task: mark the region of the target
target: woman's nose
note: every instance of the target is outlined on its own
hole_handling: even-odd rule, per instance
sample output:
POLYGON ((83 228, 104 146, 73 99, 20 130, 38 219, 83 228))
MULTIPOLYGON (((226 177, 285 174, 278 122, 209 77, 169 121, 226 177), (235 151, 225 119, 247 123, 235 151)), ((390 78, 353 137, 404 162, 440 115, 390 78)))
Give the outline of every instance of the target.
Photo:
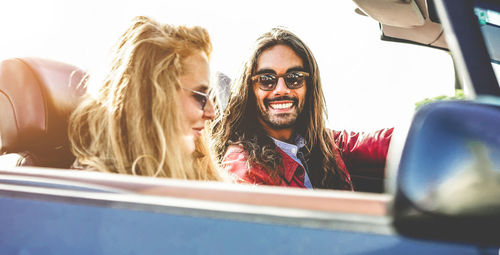
POLYGON ((208 100, 204 108, 203 113, 203 117, 204 119, 208 119, 210 120, 214 119, 215 115, 215 108, 213 102, 210 100, 208 100))

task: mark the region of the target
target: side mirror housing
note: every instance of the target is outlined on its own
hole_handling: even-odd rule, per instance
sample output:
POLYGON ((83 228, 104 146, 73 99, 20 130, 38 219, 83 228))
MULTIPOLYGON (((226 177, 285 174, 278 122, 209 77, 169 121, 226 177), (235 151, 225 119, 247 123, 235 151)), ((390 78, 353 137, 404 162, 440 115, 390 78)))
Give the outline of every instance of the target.
POLYGON ((435 240, 442 240, 483 245, 500 245, 500 99, 493 98, 494 104, 466 101, 443 101, 424 106, 416 113, 407 137, 399 165, 395 198, 393 206, 394 226, 399 233, 411 237, 435 240))

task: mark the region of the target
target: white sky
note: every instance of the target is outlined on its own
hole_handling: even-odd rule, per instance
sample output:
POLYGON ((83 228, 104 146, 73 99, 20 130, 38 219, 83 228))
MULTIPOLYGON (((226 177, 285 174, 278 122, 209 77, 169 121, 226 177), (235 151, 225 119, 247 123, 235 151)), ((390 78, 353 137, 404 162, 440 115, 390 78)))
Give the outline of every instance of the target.
POLYGON ((252 43, 261 33, 276 25, 288 26, 307 43, 318 60, 329 111, 329 125, 335 129, 368 130, 397 125, 398 120, 409 118, 415 102, 425 98, 445 94, 453 95, 454 79, 451 59, 445 52, 412 45, 405 45, 380 41, 378 23, 369 18, 354 14, 354 4, 349 0, 323 1, 319 0, 303 1, 200 1, 189 0, 167 1, 163 0, 79 1, 55 0, 19 0, 3 2, 0 7, 0 58, 31 56, 46 58, 69 63, 80 67, 90 72, 102 71, 107 60, 108 50, 135 15, 151 16, 161 22, 176 24, 201 25, 209 30, 214 47, 212 70, 221 71, 234 78, 252 43))

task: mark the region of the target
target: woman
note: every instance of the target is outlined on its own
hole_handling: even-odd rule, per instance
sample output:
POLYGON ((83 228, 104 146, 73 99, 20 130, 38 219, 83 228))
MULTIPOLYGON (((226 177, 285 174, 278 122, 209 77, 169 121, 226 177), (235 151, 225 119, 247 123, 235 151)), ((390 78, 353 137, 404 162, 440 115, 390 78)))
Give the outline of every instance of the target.
POLYGON ((200 27, 172 26, 158 23, 146 17, 136 17, 133 23, 121 37, 114 50, 111 67, 94 97, 89 96, 73 113, 70 119, 69 135, 73 152, 77 158, 77 165, 108 172, 197 180, 222 180, 213 162, 202 134, 205 122, 214 118, 214 106, 207 97, 209 86, 209 71, 208 60, 212 47, 207 31, 200 27))

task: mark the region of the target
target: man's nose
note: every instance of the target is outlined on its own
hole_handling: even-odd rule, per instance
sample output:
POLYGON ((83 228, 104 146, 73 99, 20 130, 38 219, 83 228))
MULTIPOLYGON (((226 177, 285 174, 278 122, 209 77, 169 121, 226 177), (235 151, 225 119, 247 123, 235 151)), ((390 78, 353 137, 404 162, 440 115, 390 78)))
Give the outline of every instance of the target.
POLYGON ((204 108, 203 114, 203 118, 209 120, 210 120, 214 119, 215 115, 215 108, 213 102, 210 100, 208 100, 204 108))
POLYGON ((273 92, 276 94, 287 94, 291 91, 290 90, 286 85, 285 81, 283 77, 279 77, 277 83, 276 87, 273 92))

